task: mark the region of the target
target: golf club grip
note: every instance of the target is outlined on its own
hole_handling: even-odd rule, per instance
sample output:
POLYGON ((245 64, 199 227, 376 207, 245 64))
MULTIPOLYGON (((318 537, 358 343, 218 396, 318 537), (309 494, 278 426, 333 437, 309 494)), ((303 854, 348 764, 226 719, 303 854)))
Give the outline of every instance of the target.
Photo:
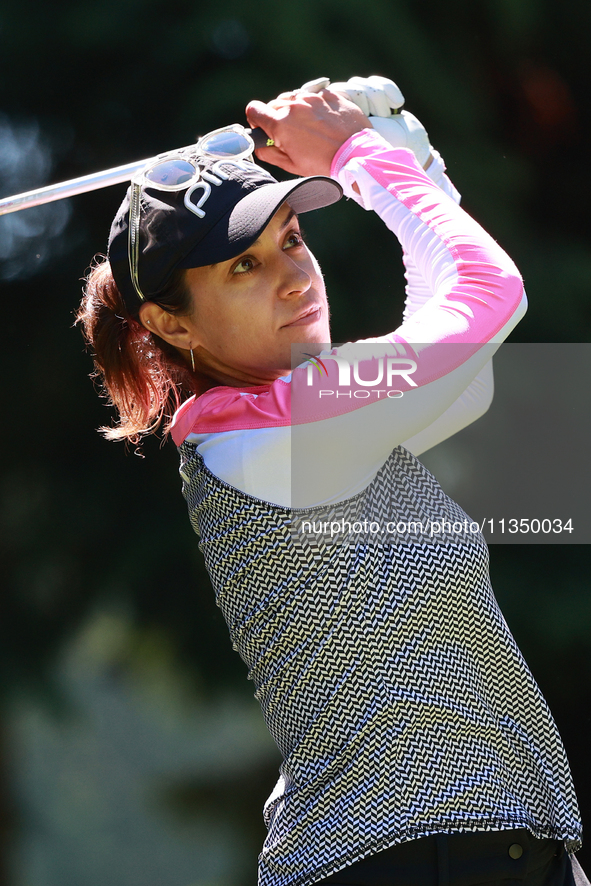
POLYGON ((246 129, 246 132, 250 134, 250 136, 253 140, 256 148, 261 148, 267 146, 267 142, 269 138, 262 128, 258 128, 251 129, 246 129))

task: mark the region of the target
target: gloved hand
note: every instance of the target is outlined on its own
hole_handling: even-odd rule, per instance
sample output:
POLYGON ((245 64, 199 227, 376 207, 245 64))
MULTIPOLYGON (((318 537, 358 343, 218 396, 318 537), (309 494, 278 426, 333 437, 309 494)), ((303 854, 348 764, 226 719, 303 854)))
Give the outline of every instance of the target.
POLYGON ((400 89, 392 80, 375 75, 367 78, 354 76, 346 82, 339 82, 331 84, 328 78, 320 78, 302 85, 301 90, 309 92, 318 92, 329 86, 333 90, 345 95, 359 107, 369 118, 372 125, 380 135, 394 147, 405 147, 410 149, 433 181, 459 204, 461 196, 445 174, 445 164, 440 154, 431 146, 425 128, 415 116, 401 108, 406 100, 400 89))
POLYGON ((298 92, 318 93, 327 88, 345 95, 358 106, 363 113, 368 116, 372 125, 380 135, 394 147, 406 147, 412 151, 431 179, 457 202, 460 203, 460 195, 445 174, 445 164, 439 153, 430 144, 428 135, 424 127, 416 117, 409 112, 401 109, 406 99, 399 88, 392 80, 376 75, 365 78, 355 76, 344 82, 330 83, 329 78, 318 78, 304 84, 299 90, 283 94, 279 97, 289 97, 298 92))
POLYGON ((347 95, 368 117, 381 117, 388 118, 393 114, 398 113, 405 103, 405 99, 399 87, 392 81, 380 76, 374 75, 367 78, 355 76, 344 82, 333 83, 330 88, 334 91, 347 95))
POLYGON ((369 117, 374 128, 394 147, 405 147, 412 150, 422 167, 427 168, 433 160, 432 150, 426 130, 417 118, 407 111, 401 110, 405 101, 404 96, 398 86, 392 80, 376 75, 365 78, 354 76, 344 83, 332 83, 330 89, 345 94, 369 117))

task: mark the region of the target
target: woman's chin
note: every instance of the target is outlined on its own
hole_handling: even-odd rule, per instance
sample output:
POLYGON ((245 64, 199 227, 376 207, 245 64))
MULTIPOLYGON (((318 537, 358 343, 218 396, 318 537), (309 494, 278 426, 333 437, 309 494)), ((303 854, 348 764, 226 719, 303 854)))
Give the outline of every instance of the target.
POLYGON ((312 340, 312 341, 293 343, 291 347, 291 363, 292 369, 307 361, 311 357, 315 357, 323 350, 330 346, 330 342, 312 340))

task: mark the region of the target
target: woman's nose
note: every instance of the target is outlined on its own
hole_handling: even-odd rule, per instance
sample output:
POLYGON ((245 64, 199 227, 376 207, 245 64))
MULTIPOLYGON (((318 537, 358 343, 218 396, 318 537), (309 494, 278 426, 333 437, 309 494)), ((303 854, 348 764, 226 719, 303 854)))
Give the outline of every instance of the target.
POLYGON ((311 277, 306 270, 290 257, 284 253, 281 271, 281 279, 278 292, 279 297, 284 298, 289 298, 300 295, 308 290, 311 284, 311 277))

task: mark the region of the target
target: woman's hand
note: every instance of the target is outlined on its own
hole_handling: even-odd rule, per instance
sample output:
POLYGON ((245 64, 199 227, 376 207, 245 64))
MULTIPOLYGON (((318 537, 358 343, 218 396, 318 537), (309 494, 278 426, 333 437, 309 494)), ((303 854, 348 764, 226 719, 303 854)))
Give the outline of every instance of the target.
POLYGON ((284 94, 268 104, 257 101, 250 102, 245 111, 250 127, 261 127, 274 142, 274 146, 261 148, 256 151, 256 158, 298 175, 329 175, 333 157, 341 145, 354 133, 373 126, 366 115, 350 100, 328 88, 316 94, 298 91, 291 94, 284 94))

